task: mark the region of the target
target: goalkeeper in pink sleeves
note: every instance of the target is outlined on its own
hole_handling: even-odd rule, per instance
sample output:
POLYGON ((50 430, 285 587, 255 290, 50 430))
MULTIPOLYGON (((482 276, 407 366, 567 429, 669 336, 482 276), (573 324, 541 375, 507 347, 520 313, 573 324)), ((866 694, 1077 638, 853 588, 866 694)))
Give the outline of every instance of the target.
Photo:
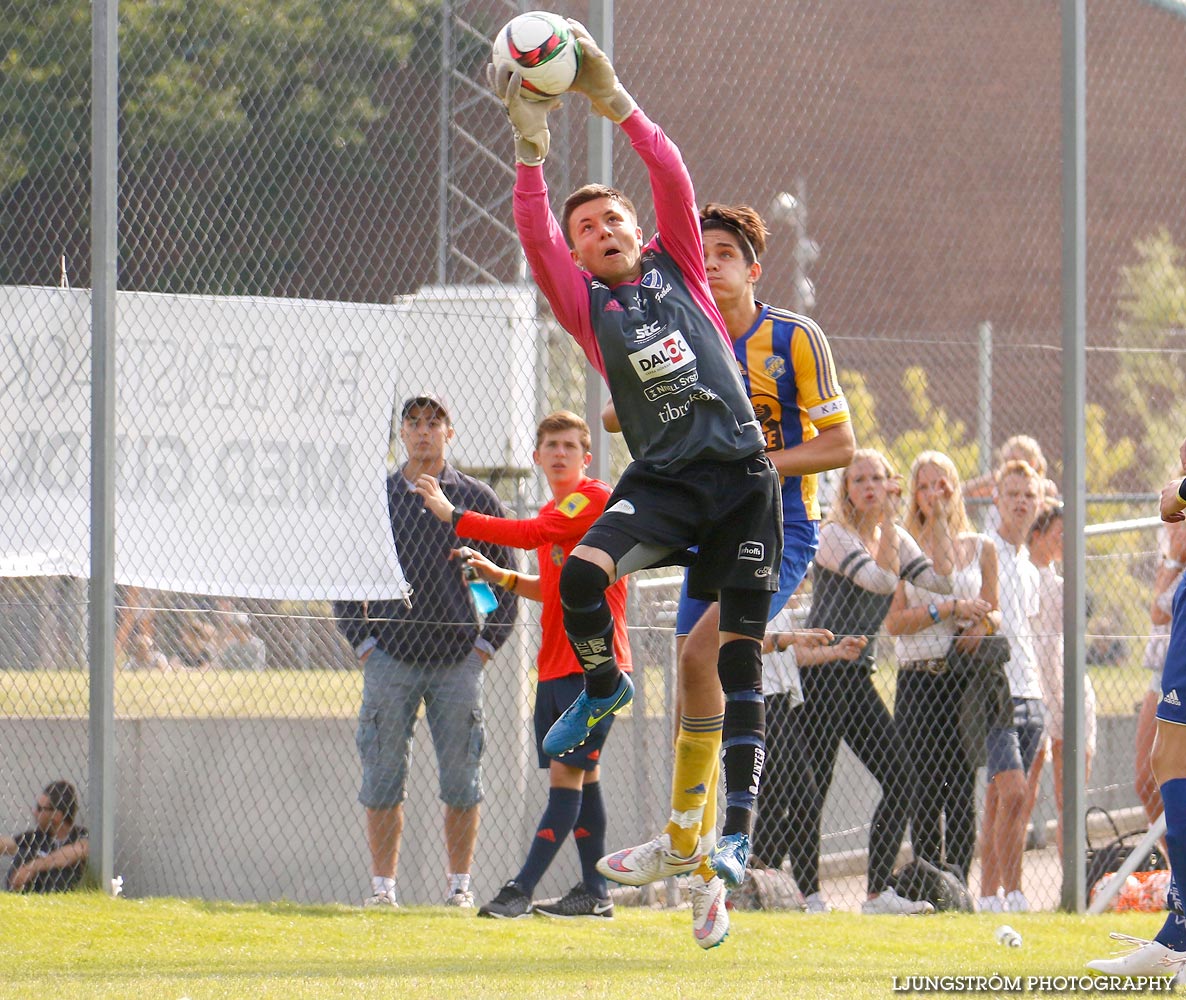
MULTIPOLYGON (((673 873, 691 874, 694 938, 705 949, 721 943, 728 930, 725 891, 744 879, 753 811, 764 760, 765 715, 761 684, 761 644, 782 557, 780 478, 764 453, 764 438, 741 379, 725 326, 708 287, 695 194, 679 150, 622 87, 609 60, 579 23, 571 22, 585 54, 573 89, 589 96, 594 111, 619 124, 649 172, 658 234, 644 243, 633 204, 621 191, 600 185, 585 185, 567 197, 559 222, 550 210, 542 165, 549 149, 548 112, 559 103, 525 100, 519 77, 508 68, 490 67, 490 84, 505 106, 514 132, 517 172, 514 193, 515 222, 535 280, 555 314, 607 383, 632 460, 600 517, 567 559, 559 583, 565 630, 584 672, 585 690, 549 731, 543 749, 561 755, 581 744, 596 721, 629 705, 634 689, 612 654, 612 618, 604 594, 618 577, 651 565, 688 564, 691 595, 720 602, 718 677, 725 694, 725 714, 682 736, 675 753, 699 774, 723 747, 727 806, 721 839, 713 846, 703 843, 689 856, 665 859, 673 873)), ((689 789, 689 811, 703 811, 707 789, 689 789)))

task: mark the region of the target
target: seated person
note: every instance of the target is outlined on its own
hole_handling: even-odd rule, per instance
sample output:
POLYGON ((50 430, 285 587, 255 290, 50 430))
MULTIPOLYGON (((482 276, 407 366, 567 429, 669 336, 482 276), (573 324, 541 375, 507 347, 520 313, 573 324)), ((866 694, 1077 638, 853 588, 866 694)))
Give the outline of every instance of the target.
POLYGON ((153 637, 145 633, 134 633, 129 640, 127 647, 128 656, 125 666, 130 669, 139 670, 167 670, 169 665, 167 656, 156 648, 153 637))
POLYGON ((35 807, 36 827, 11 838, 0 835, 0 854, 15 855, 6 879, 6 886, 10 891, 44 893, 67 891, 76 887, 82 879, 89 854, 88 832, 85 827, 75 825, 78 809, 78 795, 73 783, 59 779, 47 785, 38 797, 35 807))
POLYGON ((215 630, 213 624, 197 612, 186 612, 179 631, 177 651, 172 662, 175 669, 182 670, 208 670, 213 662, 215 630))
POLYGON ((266 647, 263 639, 253 633, 251 616, 245 613, 235 613, 229 617, 226 626, 225 637, 218 660, 220 666, 226 669, 263 671, 266 666, 266 647))

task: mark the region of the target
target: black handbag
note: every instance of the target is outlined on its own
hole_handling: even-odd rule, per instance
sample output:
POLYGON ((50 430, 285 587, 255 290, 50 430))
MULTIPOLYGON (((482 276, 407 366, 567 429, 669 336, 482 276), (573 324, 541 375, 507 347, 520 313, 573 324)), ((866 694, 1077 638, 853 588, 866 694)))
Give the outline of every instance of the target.
POLYGON ((930 902, 937 911, 974 912, 975 908, 971 895, 956 866, 939 867, 921 858, 916 858, 901 867, 893 876, 892 881, 895 891, 906 899, 930 902))
POLYGON ((985 765, 987 758, 986 740, 990 729, 1011 726, 1013 717, 1013 707, 1010 685, 1004 666, 1012 655, 1005 635, 994 634, 982 637, 974 651, 966 653, 957 649, 954 639, 946 655, 948 670, 963 683, 960 704, 959 729, 963 749, 968 760, 977 766, 985 765))
MULTIPOLYGON (((1137 843, 1148 833, 1146 828, 1121 835, 1115 820, 1107 810, 1099 806, 1090 806, 1086 812, 1087 817, 1093 812, 1101 813, 1107 820, 1115 836, 1113 840, 1099 847, 1092 846, 1089 836, 1086 857, 1086 887, 1089 894, 1104 875, 1116 872, 1133 851, 1137 843)), ((1168 869, 1169 865, 1158 846, 1154 844, 1137 865, 1135 871, 1156 871, 1168 869)))
POLYGON ((955 673, 964 673, 978 671, 989 671, 1002 668, 1011 659, 1011 651, 1008 640, 1004 635, 994 633, 981 637, 972 651, 966 652, 957 648, 958 633, 954 638, 946 654, 949 670, 955 673))

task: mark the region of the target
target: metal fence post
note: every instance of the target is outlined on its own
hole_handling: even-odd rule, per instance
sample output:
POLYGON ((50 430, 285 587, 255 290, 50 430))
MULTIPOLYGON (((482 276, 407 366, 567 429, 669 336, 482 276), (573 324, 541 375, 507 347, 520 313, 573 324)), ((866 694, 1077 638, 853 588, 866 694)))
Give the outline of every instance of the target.
POLYGON ((1086 607, 1086 527, 1085 364, 1086 151, 1085 145, 1085 0, 1063 0, 1062 7, 1062 396, 1064 520, 1065 524, 1064 575, 1064 808, 1062 909, 1082 913, 1086 905, 1085 868, 1085 747, 1084 691, 1086 607))
POLYGON ((96 0, 93 4, 92 123, 92 296, 90 593, 89 642, 90 697, 89 702, 89 776, 91 865, 105 891, 110 891, 114 853, 114 502, 115 343, 117 264, 117 155, 118 0, 96 0))

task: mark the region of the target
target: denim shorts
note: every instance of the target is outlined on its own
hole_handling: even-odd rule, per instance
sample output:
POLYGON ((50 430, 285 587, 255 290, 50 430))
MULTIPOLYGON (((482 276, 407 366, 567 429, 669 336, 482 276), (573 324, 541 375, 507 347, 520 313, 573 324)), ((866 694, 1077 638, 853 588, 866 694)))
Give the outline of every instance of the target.
POLYGON ((438 763, 440 798, 448 807, 467 809, 483 800, 480 767, 484 741, 482 697, 483 665, 476 651, 454 664, 420 666, 397 661, 376 647, 364 663, 364 685, 356 739, 363 769, 359 802, 369 809, 394 808, 405 800, 408 767, 418 711, 423 704, 438 763))
POLYGON ((987 777, 989 781, 997 774, 1009 770, 1019 770, 1027 774, 1041 745, 1045 730, 1043 702, 1039 699, 1013 698, 1013 726, 990 729, 987 738, 987 777))

